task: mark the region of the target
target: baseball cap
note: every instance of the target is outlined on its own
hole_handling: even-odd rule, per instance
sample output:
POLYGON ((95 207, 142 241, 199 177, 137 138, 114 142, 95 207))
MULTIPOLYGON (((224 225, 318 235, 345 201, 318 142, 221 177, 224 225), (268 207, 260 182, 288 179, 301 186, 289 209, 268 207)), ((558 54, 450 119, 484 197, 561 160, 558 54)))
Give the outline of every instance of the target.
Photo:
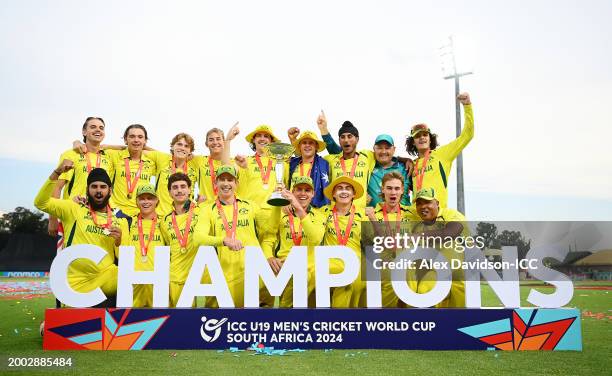
POLYGON ((431 188, 424 188, 419 191, 415 196, 415 201, 419 199, 423 199, 429 201, 435 200, 436 198, 435 192, 434 188, 430 187, 431 188))
POLYGON ((418 133, 423 132, 431 133, 429 127, 425 124, 421 123, 414 125, 411 129, 411 137, 414 138, 418 133))
POLYGON ((143 194, 150 194, 156 197, 158 197, 158 196, 155 189, 153 185, 149 184, 147 184, 140 186, 137 190, 136 197, 137 197, 143 194))
POLYGON ((237 179, 238 178, 238 174, 236 170, 233 166, 227 165, 223 165, 217 169, 215 173, 216 175, 216 179, 217 179, 223 174, 229 174, 235 178, 237 179))
POLYGON ((309 185, 312 189, 314 189, 314 185, 313 181, 310 177, 306 176, 294 176, 292 179, 291 186, 294 187, 298 185, 303 184, 309 185))
POLYGON ((394 146, 394 141, 392 137, 390 135, 386 134, 381 134, 377 136, 374 143, 375 145, 383 141, 388 143, 392 146, 394 146))

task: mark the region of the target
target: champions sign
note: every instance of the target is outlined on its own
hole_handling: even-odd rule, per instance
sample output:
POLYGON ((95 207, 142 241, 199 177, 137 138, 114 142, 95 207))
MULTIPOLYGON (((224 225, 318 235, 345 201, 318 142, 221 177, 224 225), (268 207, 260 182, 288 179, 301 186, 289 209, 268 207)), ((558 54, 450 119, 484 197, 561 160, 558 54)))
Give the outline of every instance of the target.
POLYGON ((582 350, 580 311, 564 307, 573 297, 573 284, 569 277, 551 267, 549 259, 566 259, 569 250, 562 241, 537 243, 521 258, 517 247, 503 247, 498 258, 477 247, 465 247, 461 262, 454 262, 462 274, 466 308, 410 308, 435 306, 445 299, 456 283, 452 259, 434 248, 407 247, 395 252, 391 260, 384 254, 395 246, 378 247, 371 241, 360 259, 352 249, 342 246, 318 246, 314 253, 314 276, 308 266, 307 247, 294 247, 278 273, 274 273, 259 247, 245 247, 244 292, 244 309, 237 309, 214 247, 199 247, 177 305, 180 309, 168 309, 169 247, 156 247, 154 271, 135 271, 135 249, 121 246, 119 257, 117 299, 117 308, 89 308, 102 302, 107 298, 99 288, 84 294, 73 290, 67 278, 68 267, 72 261, 85 258, 97 263, 106 253, 94 245, 78 245, 66 248, 54 260, 50 275, 51 288, 59 300, 68 306, 81 308, 47 310, 43 348, 51 350, 74 349, 209 349, 246 348, 259 343, 282 349, 324 349, 343 348, 456 350, 582 350), (331 297, 335 289, 350 285, 360 280, 365 284, 367 309, 332 309, 331 297), (274 297, 280 297, 288 287, 292 287, 293 309, 259 309, 262 286, 274 297), (410 269, 424 266, 437 272, 428 292, 415 291, 410 269), (133 286, 150 283, 153 287, 153 308, 132 308, 133 286), (481 293, 484 280, 506 308, 482 308, 481 293), (533 278, 526 300, 536 308, 521 308, 520 281, 525 270, 533 278), (220 309, 192 308, 196 297, 216 298, 220 309), (341 273, 330 273, 330 264, 339 259, 345 266, 341 273), (395 295, 399 308, 389 308, 385 302, 389 294, 395 295), (541 286, 548 286, 546 293, 537 290, 541 286), (205 282, 202 277, 205 273, 210 277, 205 282))

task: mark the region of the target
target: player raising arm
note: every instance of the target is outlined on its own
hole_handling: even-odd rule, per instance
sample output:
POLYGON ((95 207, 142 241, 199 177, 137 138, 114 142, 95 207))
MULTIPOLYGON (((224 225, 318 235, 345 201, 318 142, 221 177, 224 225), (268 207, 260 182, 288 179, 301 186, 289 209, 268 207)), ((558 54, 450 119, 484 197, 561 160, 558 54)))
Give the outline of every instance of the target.
POLYGON ((52 199, 51 195, 59 175, 73 168, 73 162, 65 159, 60 166, 54 170, 39 192, 35 199, 34 203, 37 208, 59 218, 64 224, 66 232, 66 247, 77 244, 92 244, 100 247, 106 251, 107 255, 97 264, 87 259, 78 259, 71 263, 68 270, 68 281, 72 288, 79 292, 88 292, 99 286, 107 296, 115 296, 117 283, 117 268, 114 263, 117 247, 128 242, 128 227, 125 219, 114 216, 109 203, 111 192, 111 182, 105 170, 101 168, 95 168, 89 173, 87 181, 87 204, 79 204, 71 200, 52 199))

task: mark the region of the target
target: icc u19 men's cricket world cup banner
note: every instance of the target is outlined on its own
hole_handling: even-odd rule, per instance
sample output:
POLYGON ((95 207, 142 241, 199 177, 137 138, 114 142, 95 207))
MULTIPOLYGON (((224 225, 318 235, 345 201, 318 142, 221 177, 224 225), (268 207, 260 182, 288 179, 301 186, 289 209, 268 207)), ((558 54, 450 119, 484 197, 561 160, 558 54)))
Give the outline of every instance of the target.
POLYGON ((226 349, 233 347, 243 349, 259 343, 279 349, 380 349, 453 350, 582 350, 580 312, 576 309, 539 309, 533 308, 507 309, 244 309, 119 309, 86 308, 82 309, 50 309, 46 310, 43 348, 47 350, 135 350, 158 349, 226 349))

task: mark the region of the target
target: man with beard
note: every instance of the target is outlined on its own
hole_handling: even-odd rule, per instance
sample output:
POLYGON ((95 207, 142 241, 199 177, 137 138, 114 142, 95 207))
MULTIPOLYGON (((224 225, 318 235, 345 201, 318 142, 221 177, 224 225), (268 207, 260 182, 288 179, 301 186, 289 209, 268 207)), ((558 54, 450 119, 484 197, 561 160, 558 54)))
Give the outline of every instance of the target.
MULTIPOLYGON (((320 245, 324 234, 323 219, 320 213, 312 209, 311 202, 314 196, 314 185, 312 179, 307 176, 294 176, 292 180, 292 191, 282 190, 282 195, 290 201, 290 205, 287 210, 282 212, 276 235, 279 242, 279 248, 275 257, 267 258, 275 274, 280 272, 282 265, 294 246, 308 246, 308 297, 314 291, 315 283, 314 247, 320 245)), ((292 307, 293 286, 291 281, 281 296, 280 307, 292 307)), ((264 253, 269 255, 273 254, 272 243, 263 243, 264 253)), ((337 273, 342 270, 340 265, 332 272, 337 273)))
MULTIPOLYGON (((195 232, 195 243, 199 245, 211 245, 216 247, 218 256, 231 294, 236 307, 244 307, 244 283, 245 251, 244 246, 260 246, 267 251, 266 258, 270 261, 273 256, 271 250, 273 246, 265 246, 264 243, 274 243, 274 237, 271 232, 277 227, 280 208, 276 207, 269 211, 271 216, 265 213, 255 201, 241 199, 236 193, 238 189, 238 173, 233 166, 226 165, 219 168, 216 172, 216 182, 218 189, 218 196, 214 203, 207 206, 195 232)), ((207 307, 217 307, 218 305, 215 298, 209 298, 206 303, 207 307)), ((263 306, 270 306, 270 302, 266 301, 267 296, 260 294, 263 306)))
MULTIPOLYGON (((314 132, 310 131, 305 131, 299 135, 300 130, 296 127, 291 127, 288 132, 288 137, 296 149, 294 154, 298 155, 291 158, 289 164, 289 182, 291 182, 293 177, 297 177, 306 176, 311 178, 313 183, 314 195, 310 204, 316 208, 320 208, 325 205, 329 204, 329 200, 324 196, 323 191, 329 183, 329 163, 317 153, 325 150, 325 142, 319 140, 314 132)), ((291 185, 287 189, 291 189, 291 185)))
POLYGON ((117 284, 117 268, 115 264, 115 256, 121 244, 127 244, 129 231, 126 219, 115 217, 108 202, 112 191, 110 178, 105 170, 101 168, 92 169, 87 179, 87 204, 80 204, 73 201, 56 199, 51 196, 58 178, 63 173, 73 168, 73 162, 65 159, 60 166, 54 170, 39 192, 35 199, 34 204, 37 208, 59 218, 65 226, 67 236, 66 247, 78 244, 94 244, 105 250, 107 254, 98 264, 86 259, 78 259, 71 263, 68 269, 68 282, 75 291, 82 292, 88 292, 99 286, 107 296, 115 296, 117 284))
POLYGON ((173 200, 173 211, 163 217, 163 223, 160 224, 160 230, 165 244, 170 246, 170 288, 169 307, 176 307, 189 272, 193 263, 199 245, 194 240, 194 230, 199 222, 207 220, 200 216, 201 205, 190 200, 192 183, 189 177, 184 173, 178 172, 168 178, 167 188, 173 200))
MULTIPOLYGON (((135 247, 135 259, 134 270, 139 271, 153 271, 155 259, 155 247, 167 245, 161 235, 160 221, 156 209, 159 203, 158 194, 155 188, 150 184, 139 186, 136 196, 136 201, 140 211, 138 215, 133 218, 129 230, 129 241, 128 245, 135 247)), ((153 290, 152 285, 134 284, 133 307, 153 307, 153 290)))
MULTIPOLYGON (((357 181, 363 187, 368 187, 370 176, 376 162, 372 151, 367 150, 357 151, 357 145, 359 141, 359 130, 349 121, 345 121, 342 125, 338 132, 340 146, 341 152, 337 149, 337 145, 329 133, 327 126, 327 121, 325 115, 322 111, 317 120, 318 125, 323 139, 327 145, 327 149, 330 154, 324 157, 328 161, 330 168, 330 180, 333 181, 343 176, 346 176, 357 181)), ((358 210, 363 211, 367 203, 367 195, 356 199, 354 203, 358 210)))
POLYGON ((417 192, 425 188, 433 188, 436 192, 441 208, 447 207, 448 194, 447 189, 449 176, 452 170, 452 163, 471 140, 474 135, 474 122, 471 101, 468 93, 462 93, 457 98, 464 107, 464 127, 460 135, 453 141, 438 148, 437 135, 431 132, 426 124, 417 124, 412 127, 410 136, 406 140, 406 151, 411 155, 417 156, 412 172, 413 190, 417 192))
MULTIPOLYGON (((331 182, 323 193, 333 202, 324 208, 323 216, 325 231, 323 245, 345 245, 354 251, 361 263, 362 252, 361 247, 361 224, 366 218, 363 208, 359 210, 354 202, 364 196, 364 190, 359 182, 347 176, 341 176, 331 182)), ((365 289, 365 283, 361 277, 361 267, 359 273, 353 283, 347 286, 335 288, 332 295, 332 307, 347 308, 364 307, 366 302, 365 289)))
MULTIPOLYGON (((414 221, 411 231, 415 236, 421 236, 421 246, 427 245, 429 247, 437 248, 445 257, 450 264, 454 258, 463 261, 463 249, 455 248, 453 242, 441 241, 439 239, 454 239, 469 236, 469 229, 466 223, 466 218, 459 212, 453 209, 443 208, 437 198, 437 192, 432 188, 427 188, 417 192, 415 200, 417 215, 410 218, 414 221)), ((435 306, 440 308, 459 307, 465 307, 465 290, 463 269, 453 269, 451 290, 445 299, 435 306)), ((416 286, 415 291, 419 293, 425 293, 433 289, 436 283, 436 271, 421 268, 417 270, 416 286)))

